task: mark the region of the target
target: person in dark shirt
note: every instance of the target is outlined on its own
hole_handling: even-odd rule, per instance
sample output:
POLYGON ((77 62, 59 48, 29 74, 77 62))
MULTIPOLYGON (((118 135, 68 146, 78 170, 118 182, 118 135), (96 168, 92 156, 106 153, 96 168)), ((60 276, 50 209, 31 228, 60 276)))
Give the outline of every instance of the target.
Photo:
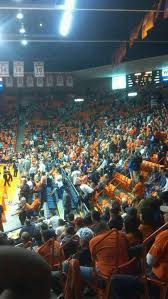
POLYGON ((66 226, 64 239, 63 237, 61 244, 62 245, 64 249, 64 253, 65 259, 67 259, 71 256, 76 253, 78 245, 78 241, 72 239, 75 233, 74 226, 70 225, 66 226))
POLYGON ((14 177, 17 177, 18 169, 18 164, 15 160, 13 164, 14 173, 14 177))
POLYGON ((71 211, 71 198, 69 193, 67 192, 69 191, 67 187, 66 187, 63 194, 63 200, 64 216, 64 220, 67 220, 68 215, 71 211))
POLYGON ((29 233, 30 237, 34 237, 35 233, 36 235, 37 230, 35 224, 28 219, 26 219, 25 224, 22 228, 19 234, 21 238, 22 233, 26 232, 29 233))
POLYGON ((3 171, 4 185, 5 187, 7 183, 9 187, 10 185, 9 180, 8 171, 6 167, 7 166, 4 166, 3 171))

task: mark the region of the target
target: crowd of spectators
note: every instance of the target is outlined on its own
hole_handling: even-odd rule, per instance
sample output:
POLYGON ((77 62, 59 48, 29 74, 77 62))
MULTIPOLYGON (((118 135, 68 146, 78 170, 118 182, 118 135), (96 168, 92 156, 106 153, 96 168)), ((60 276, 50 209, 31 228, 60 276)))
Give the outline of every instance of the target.
MULTIPOLYGON (((78 273, 83 282, 81 291, 97 293, 99 288, 104 290, 110 278, 115 272, 114 278, 111 282, 114 298, 130 298, 136 299, 145 289, 144 283, 139 278, 142 268, 139 264, 139 259, 142 260, 143 242, 164 224, 168 222, 168 169, 167 147, 168 110, 166 105, 161 105, 152 109, 140 103, 130 112, 123 109, 118 114, 118 106, 109 107, 109 103, 90 103, 80 109, 70 105, 65 117, 58 123, 56 118, 51 120, 41 120, 27 119, 25 139, 23 143, 23 149, 20 153, 16 154, 15 163, 18 167, 21 178, 19 198, 19 206, 17 211, 22 227, 17 241, 8 239, 4 233, 1 237, 1 245, 17 246, 34 252, 41 256, 50 265, 52 289, 58 297, 64 296, 68 299, 66 292, 69 287, 68 281, 73 277, 73 272, 78 273), (89 212, 85 215, 77 215, 77 211, 73 210, 71 197, 66 180, 61 175, 61 167, 65 170, 79 194, 79 203, 84 202, 89 212), (122 266, 128 263, 136 256, 135 264, 128 276, 116 274, 120 266, 122 274, 122 266), (62 201, 64 213, 63 220, 57 208, 58 201, 62 201), (117 181, 117 174, 126 179, 126 186, 117 181), (78 262, 79 270, 67 261, 72 258, 78 262), (106 187, 111 188, 116 187, 112 198, 106 191, 106 187), (55 205, 48 208, 47 197, 51 197, 55 205), (63 279, 62 269, 67 274, 67 284, 63 279), (103 203, 103 197, 107 198, 103 203)), ((168 230, 158 233, 156 240, 152 239, 147 251, 146 262, 148 266, 148 278, 167 283, 168 230)), ((159 287, 155 291, 149 290, 150 294, 155 298, 159 287)))
POLYGON ((3 112, 0 116, 1 117, 0 124, 0 159, 1 163, 6 163, 10 162, 11 163, 16 150, 16 139, 18 126, 18 122, 16 114, 17 113, 9 112, 8 113, 4 115, 3 112))

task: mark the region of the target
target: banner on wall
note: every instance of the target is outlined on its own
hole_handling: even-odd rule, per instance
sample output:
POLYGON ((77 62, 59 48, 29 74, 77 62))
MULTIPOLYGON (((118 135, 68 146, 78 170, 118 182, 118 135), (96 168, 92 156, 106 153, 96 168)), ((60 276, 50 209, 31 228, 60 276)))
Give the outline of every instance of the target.
POLYGON ((35 80, 37 80, 36 84, 37 82, 37 87, 44 87, 44 79, 42 77, 39 77, 35 80))
POLYGON ((0 61, 0 77, 9 77, 9 62, 7 61, 0 61))
POLYGON ((130 35, 130 47, 132 47, 134 43, 134 41, 136 41, 138 39, 140 31, 142 27, 142 19, 141 21, 132 31, 130 35))
POLYGON ((53 77, 52 75, 47 75, 46 78, 46 87, 53 87, 54 86, 54 82, 53 77))
POLYGON ((66 80, 66 85, 67 87, 71 87, 72 89, 73 85, 73 77, 71 75, 67 75, 66 80))
POLYGON ((24 86, 24 78, 23 77, 19 77, 16 79, 17 85, 18 88, 23 88, 24 86))
POLYGON ((24 62, 22 61, 14 61, 13 64, 13 76, 16 77, 24 77, 24 62))
POLYGON ((154 26, 154 20, 155 14, 154 12, 151 12, 147 13, 144 17, 144 18, 142 26, 142 39, 145 39, 147 37, 148 33, 148 31, 152 29, 154 26))
POLYGON ((44 62, 34 62, 34 76, 38 78, 39 77, 44 77, 44 62))
POLYGON ((5 83, 6 87, 12 88, 13 86, 13 77, 11 76, 5 78, 5 83))
POLYGON ((26 85, 29 89, 30 88, 34 87, 34 80, 33 75, 27 75, 26 80, 26 85))
POLYGON ((63 87, 64 85, 64 80, 63 75, 59 74, 60 75, 57 75, 56 79, 56 83, 57 87, 63 87))

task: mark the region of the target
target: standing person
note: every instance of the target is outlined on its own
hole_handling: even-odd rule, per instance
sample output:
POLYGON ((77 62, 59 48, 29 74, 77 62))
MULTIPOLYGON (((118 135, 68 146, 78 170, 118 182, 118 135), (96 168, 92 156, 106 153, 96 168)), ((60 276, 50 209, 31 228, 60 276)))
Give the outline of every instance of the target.
POLYGON ((7 183, 9 187, 10 186, 8 174, 8 170, 7 170, 6 166, 4 166, 3 171, 4 185, 5 187, 7 183))
POLYGON ((18 171, 18 164, 15 160, 13 164, 14 173, 14 177, 17 177, 18 171))
POLYGON ((67 186, 66 185, 63 195, 63 202, 64 216, 64 220, 68 220, 67 218, 69 213, 71 212, 71 207, 72 209, 71 204, 71 198, 68 192, 69 191, 67 186))
POLYGON ((12 175, 10 171, 10 166, 7 167, 8 178, 9 182, 11 181, 12 183, 13 179, 12 175))
POLYGON ((0 205, 0 231, 3 232, 4 231, 2 218, 3 214, 3 207, 4 206, 0 205))
POLYGON ((135 153, 133 160, 133 175, 134 181, 138 180, 140 172, 141 165, 142 161, 142 157, 140 153, 135 153))

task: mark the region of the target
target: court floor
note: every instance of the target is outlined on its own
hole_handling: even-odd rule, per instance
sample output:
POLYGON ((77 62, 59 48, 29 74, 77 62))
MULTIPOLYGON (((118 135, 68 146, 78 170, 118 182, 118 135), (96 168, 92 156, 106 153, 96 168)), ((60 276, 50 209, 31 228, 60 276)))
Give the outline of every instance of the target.
MULTIPOLYGON (((3 221, 4 230, 7 231, 14 229, 20 226, 20 222, 18 218, 18 216, 11 216, 16 212, 18 200, 18 193, 19 189, 18 187, 20 183, 20 178, 18 173, 18 176, 15 178, 14 176, 12 182, 10 182, 10 188, 8 185, 4 187, 3 170, 4 165, 2 163, 0 166, 0 203, 3 207, 4 210, 3 221)), ((10 170, 10 171, 13 177, 13 169, 11 165, 10 170)))

